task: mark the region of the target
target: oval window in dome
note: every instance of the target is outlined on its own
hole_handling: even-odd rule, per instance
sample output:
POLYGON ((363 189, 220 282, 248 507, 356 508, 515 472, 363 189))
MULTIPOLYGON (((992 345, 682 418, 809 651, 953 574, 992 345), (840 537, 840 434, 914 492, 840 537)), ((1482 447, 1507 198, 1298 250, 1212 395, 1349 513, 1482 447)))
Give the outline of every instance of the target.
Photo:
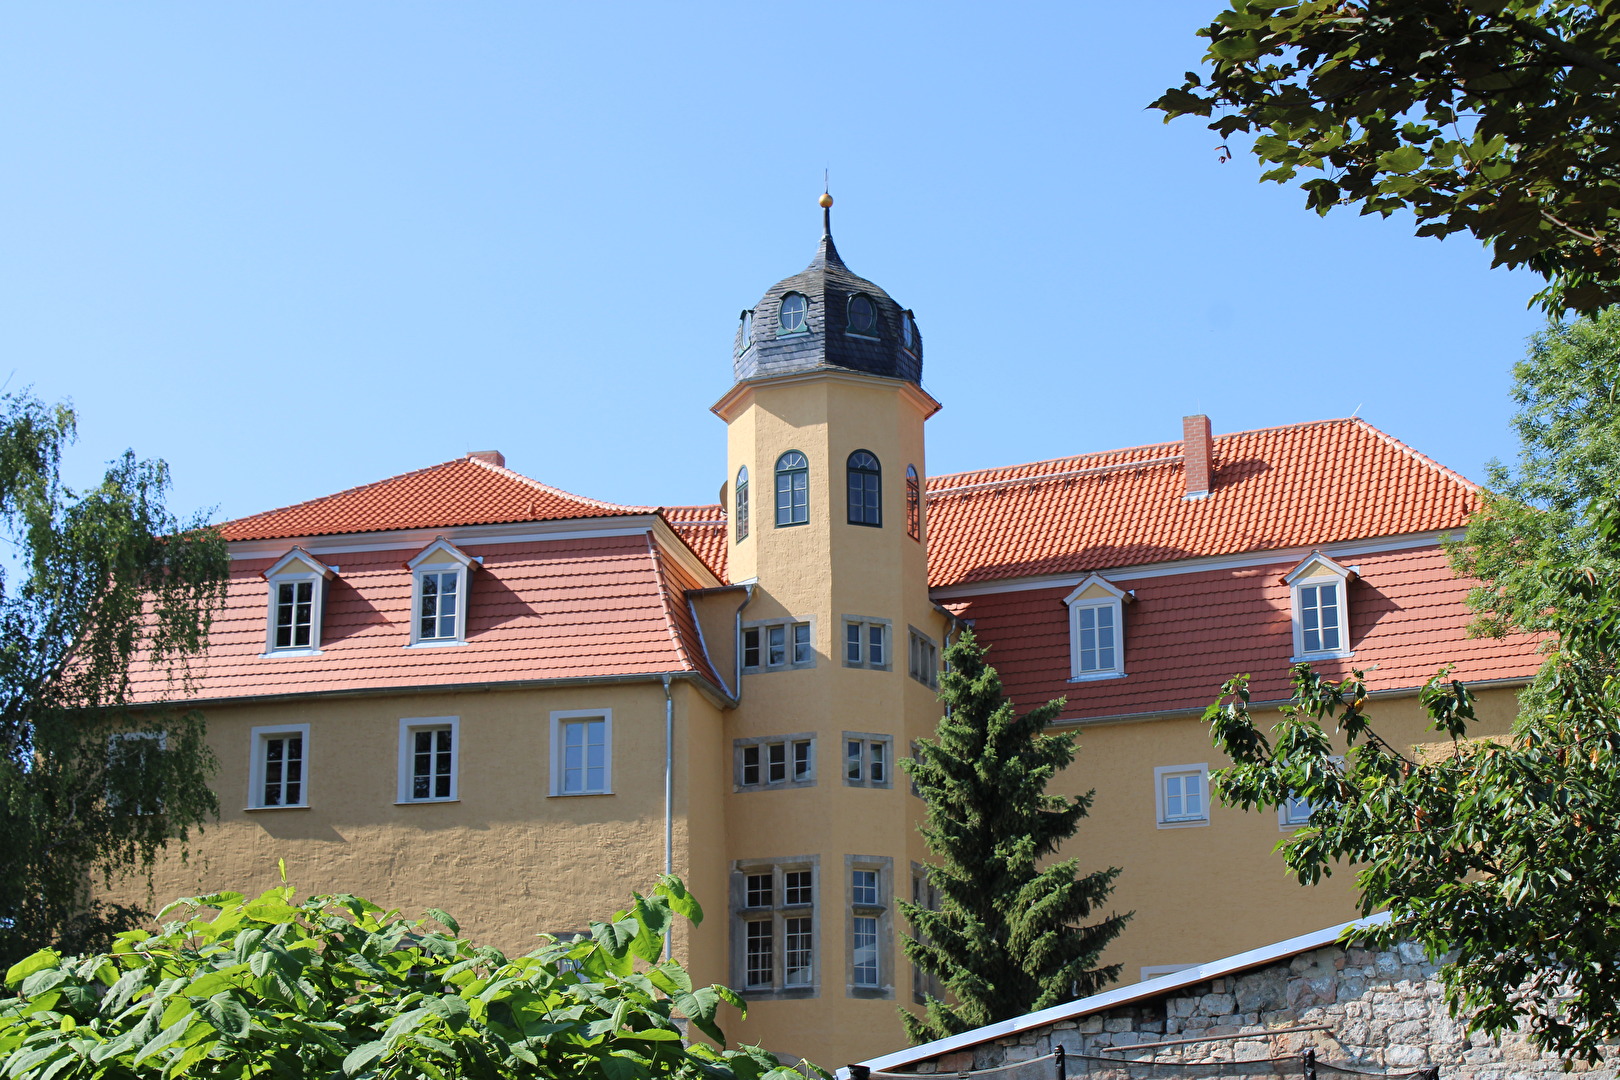
POLYGON ((860 334, 869 335, 875 332, 877 317, 876 308, 870 297, 858 293, 849 300, 849 326, 851 331, 860 334))
POLYGON ((750 309, 743 312, 741 316, 739 353, 745 352, 752 346, 753 326, 753 313, 750 309))
POLYGON ((796 333, 806 330, 807 299, 804 295, 796 293, 788 293, 781 300, 778 312, 778 322, 781 333, 796 333))

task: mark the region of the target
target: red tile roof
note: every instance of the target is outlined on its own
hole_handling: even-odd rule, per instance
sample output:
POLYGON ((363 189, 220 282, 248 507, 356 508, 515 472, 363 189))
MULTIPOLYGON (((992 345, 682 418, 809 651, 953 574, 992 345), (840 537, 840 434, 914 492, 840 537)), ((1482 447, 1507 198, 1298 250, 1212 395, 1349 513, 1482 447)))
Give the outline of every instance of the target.
POLYGON ((929 583, 934 587, 1049 574, 1063 574, 1221 554, 1322 545, 1338 541, 1460 528, 1478 503, 1474 484, 1361 420, 1352 418, 1227 434, 1213 439, 1214 485, 1206 499, 1186 500, 1180 441, 931 478, 928 482, 929 583))
MULTIPOLYGON (((1288 673, 1293 645, 1289 589, 1280 579, 1299 561, 1291 558, 1270 565, 1126 580, 1118 583, 1136 593, 1123 612, 1124 678, 1071 683, 1068 609, 1063 601, 1072 586, 997 593, 947 602, 946 606, 973 623, 1010 695, 1023 709, 1061 696, 1068 700, 1064 718, 1112 716, 1203 707, 1214 699, 1223 680, 1249 671, 1256 702, 1289 697, 1288 673)), ((1372 690, 1420 687, 1443 663, 1456 663, 1456 677, 1470 682, 1531 677, 1540 665, 1535 640, 1525 634, 1502 639, 1466 637, 1469 614, 1463 599, 1473 582, 1453 576, 1438 546, 1357 555, 1346 559, 1360 568, 1346 595, 1352 659, 1317 661, 1312 665, 1328 678, 1342 678, 1354 668, 1366 671, 1372 690)))
POLYGON ((727 519, 725 509, 716 503, 711 505, 664 507, 660 511, 670 526, 721 581, 726 581, 728 553, 727 519))
MULTIPOLYGON (((206 660, 194 666, 195 696, 205 699, 300 692, 686 672, 710 675, 697 644, 697 631, 680 591, 698 584, 644 532, 633 535, 482 544, 462 539, 457 546, 485 561, 472 575, 467 608, 467 645, 409 648, 412 576, 403 566, 411 551, 348 552, 334 559, 341 572, 328 585, 320 656, 265 656, 268 586, 261 575, 279 556, 234 561, 225 608, 215 618, 206 660)), ((151 668, 134 670, 135 693, 148 701, 174 697, 177 689, 151 668)))
POLYGON ((465 457, 302 503, 227 522, 220 527, 227 541, 303 537, 400 529, 431 528, 631 515, 653 512, 655 508, 617 505, 572 495, 485 460, 465 457))

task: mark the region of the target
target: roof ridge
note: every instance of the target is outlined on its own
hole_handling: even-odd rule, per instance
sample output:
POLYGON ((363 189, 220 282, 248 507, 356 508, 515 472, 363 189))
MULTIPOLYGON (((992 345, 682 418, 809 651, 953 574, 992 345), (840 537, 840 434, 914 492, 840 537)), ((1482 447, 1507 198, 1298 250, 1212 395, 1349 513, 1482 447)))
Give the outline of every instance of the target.
POLYGON ((457 458, 402 473, 321 496, 262 511, 220 523, 220 529, 231 525, 323 503, 399 480, 431 472, 454 464, 460 461, 475 459, 457 458))
MULTIPOLYGON (((930 476, 926 483, 930 487, 943 480, 980 473, 991 473, 1073 461, 1085 458, 1105 457, 1171 446, 1182 446, 1185 440, 1168 440, 1160 442, 1123 447, 1107 450, 1087 452, 1002 466, 984 467, 930 476)), ((1341 417, 1297 422, 1216 434, 1212 437, 1215 442, 1247 435, 1298 428, 1355 422, 1358 417, 1341 417)), ((1375 431, 1380 430, 1363 421, 1359 421, 1375 431)))
POLYGON ((575 494, 534 479, 516 471, 483 459, 469 456, 453 460, 471 462, 481 467, 517 481, 543 492, 603 509, 620 510, 630 513, 645 513, 657 511, 657 507, 613 503, 575 494))
POLYGON ((1412 457, 1420 463, 1428 466, 1462 485, 1472 492, 1478 492, 1482 487, 1461 474, 1407 444, 1361 417, 1353 416, 1350 421, 1366 429, 1398 450, 1412 457))

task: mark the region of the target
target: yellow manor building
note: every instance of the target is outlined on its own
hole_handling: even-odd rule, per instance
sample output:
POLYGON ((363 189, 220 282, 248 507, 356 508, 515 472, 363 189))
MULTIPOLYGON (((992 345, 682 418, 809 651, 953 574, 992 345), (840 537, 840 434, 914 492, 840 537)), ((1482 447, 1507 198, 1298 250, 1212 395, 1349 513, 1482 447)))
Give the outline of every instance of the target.
MULTIPOLYGON (((274 885, 280 857, 300 890, 354 892, 409 913, 442 907, 477 941, 526 952, 538 933, 576 933, 669 870, 684 877, 708 911, 700 928, 678 930, 674 950, 699 980, 737 986, 751 1003, 727 1034, 831 1066, 892 1052, 905 1045, 896 1006, 914 1007, 924 989, 901 955, 897 896, 928 902, 918 800, 897 763, 936 724, 939 658, 952 637, 971 624, 1021 707, 1065 697, 1061 724, 1079 732, 1080 756, 1054 788, 1097 797, 1070 850, 1086 869, 1121 866, 1114 906, 1137 914, 1103 960, 1125 964, 1126 980, 1177 970, 1354 916, 1346 875, 1309 890, 1294 883, 1270 849, 1310 808, 1246 814, 1210 804, 1207 773, 1222 764, 1198 715, 1227 676, 1252 671, 1256 702, 1284 700, 1290 660, 1311 660, 1330 676, 1369 669, 1382 725, 1412 743, 1425 739, 1415 692, 1443 661, 1476 686, 1488 730, 1507 730, 1515 691, 1537 668, 1532 642, 1467 640, 1464 592, 1437 546, 1477 505, 1474 485, 1358 419, 1213 435, 1207 417, 1186 417, 1180 441, 949 476, 928 475, 924 424, 941 406, 921 388, 922 338, 912 313, 844 266, 827 227, 810 267, 772 287, 742 318, 733 341, 733 385, 712 408, 727 429, 724 506, 622 506, 571 495, 519 474, 492 450, 224 525, 234 572, 189 704, 206 713, 222 818, 156 874, 156 897, 274 885)), ((174 701, 175 688, 153 669, 136 673, 145 701, 174 701)))

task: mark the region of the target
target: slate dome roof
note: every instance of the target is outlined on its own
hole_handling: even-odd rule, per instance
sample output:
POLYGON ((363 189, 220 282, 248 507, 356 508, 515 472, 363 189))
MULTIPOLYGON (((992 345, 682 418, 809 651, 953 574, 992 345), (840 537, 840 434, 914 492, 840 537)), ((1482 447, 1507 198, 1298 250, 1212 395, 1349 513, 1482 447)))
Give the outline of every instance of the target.
POLYGON ((824 232, 814 259, 805 270, 772 286, 751 310, 745 311, 734 341, 734 374, 740 380, 832 368, 856 371, 921 383, 922 341, 911 312, 900 307, 883 289, 847 269, 830 235, 830 209, 824 213, 824 232), (791 311, 787 320, 781 319, 783 299, 795 294, 806 298, 802 327, 797 329, 791 311), (872 325, 861 328, 862 298, 871 304, 872 325))

